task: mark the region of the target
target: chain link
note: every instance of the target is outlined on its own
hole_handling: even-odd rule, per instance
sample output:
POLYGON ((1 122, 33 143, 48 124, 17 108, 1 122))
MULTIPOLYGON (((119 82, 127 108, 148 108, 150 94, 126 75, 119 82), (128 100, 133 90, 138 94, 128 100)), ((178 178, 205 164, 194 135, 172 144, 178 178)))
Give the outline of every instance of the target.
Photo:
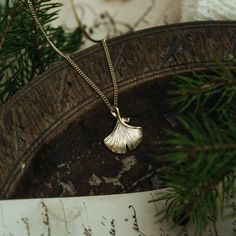
POLYGON ((114 69, 110 55, 108 47, 106 42, 104 38, 102 41, 103 48, 105 53, 109 68, 111 75, 113 85, 114 99, 114 107, 117 107, 118 105, 118 88, 117 81, 114 69))
POLYGON ((29 7, 29 8, 37 26, 41 31, 45 37, 48 42, 54 50, 70 64, 73 68, 96 92, 101 98, 110 111, 113 112, 118 105, 118 86, 116 77, 109 50, 105 38, 101 41, 103 48, 107 61, 109 68, 112 80, 113 88, 114 105, 112 106, 110 102, 106 96, 98 87, 81 69, 71 58, 71 57, 65 54, 56 47, 47 35, 41 24, 31 0, 27 0, 29 7))

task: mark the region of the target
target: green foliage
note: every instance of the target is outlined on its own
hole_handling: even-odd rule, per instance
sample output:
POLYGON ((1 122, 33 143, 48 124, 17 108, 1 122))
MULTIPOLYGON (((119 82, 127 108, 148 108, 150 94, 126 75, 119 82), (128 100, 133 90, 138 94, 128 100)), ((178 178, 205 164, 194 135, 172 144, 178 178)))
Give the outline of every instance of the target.
POLYGON ((217 62, 217 68, 208 68, 208 73, 195 73, 191 76, 179 76, 177 80, 173 80, 171 83, 173 89, 169 90, 170 100, 171 104, 178 107, 180 112, 184 111, 191 107, 196 114, 199 110, 203 110, 209 113, 216 109, 220 110, 225 109, 229 109, 228 105, 229 106, 235 97, 236 87, 236 79, 235 81, 236 74, 235 67, 234 69, 235 61, 232 66, 225 66, 222 62, 217 62))
MULTIPOLYGON (((61 59, 48 44, 38 28, 37 29, 34 21, 28 8, 27 1, 23 0, 5 0, 4 4, 0 5, 0 76, 0 102, 5 100, 37 75, 41 74, 43 72, 50 66, 61 59)), ((79 28, 75 29, 75 31, 70 33, 65 32, 62 27, 53 27, 48 23, 50 23, 57 18, 61 4, 53 3, 49 0, 38 0, 34 2, 35 8, 42 24, 46 32, 55 44, 59 48, 66 53, 71 53, 76 51, 81 44, 81 32, 79 28)))
POLYGON ((169 168, 165 169, 165 173, 161 177, 167 186, 171 188, 163 197, 168 200, 168 218, 174 217, 180 221, 187 219, 197 223, 198 229, 203 230, 209 220, 208 216, 216 220, 219 213, 217 205, 218 202, 224 203, 225 197, 230 195, 233 191, 234 187, 236 164, 236 125, 226 117, 224 121, 219 124, 215 122, 207 116, 203 116, 197 119, 193 116, 187 117, 180 116, 178 120, 185 130, 185 134, 173 132, 168 132, 168 141, 162 143, 162 145, 172 148, 172 152, 168 153, 164 156, 165 160, 169 162, 169 168))
POLYGON ((171 88, 168 92, 170 96, 170 105, 176 107, 180 114, 176 118, 180 128, 181 132, 170 130, 165 131, 166 139, 160 142, 159 150, 169 150, 156 155, 161 159, 166 161, 166 165, 160 173, 160 177, 168 189, 158 200, 166 199, 167 207, 162 213, 161 218, 174 219, 175 223, 179 224, 184 221, 189 221, 196 224, 196 232, 200 235, 209 222, 216 221, 218 216, 223 213, 227 203, 227 197, 235 193, 236 167, 236 119, 234 110, 236 94, 236 85, 235 68, 218 63, 219 68, 212 73, 198 73, 193 76, 182 76, 171 81, 171 88))

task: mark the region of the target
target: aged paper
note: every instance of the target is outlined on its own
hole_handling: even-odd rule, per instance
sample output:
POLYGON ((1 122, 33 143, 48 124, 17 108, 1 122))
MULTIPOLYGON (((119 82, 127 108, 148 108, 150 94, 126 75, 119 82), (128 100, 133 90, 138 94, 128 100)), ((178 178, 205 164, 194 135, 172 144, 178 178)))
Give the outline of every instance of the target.
MULTIPOLYGON (((62 198, 44 199, 16 200, 0 201, 0 236, 93 236, 176 236, 180 232, 181 236, 194 235, 192 226, 184 227, 178 227, 171 229, 171 222, 166 222, 158 223, 156 215, 166 206, 164 202, 152 202, 159 194, 161 190, 152 191, 138 193, 88 197, 62 198)), ((205 236, 227 236, 236 235, 236 218, 231 217, 227 220, 221 220, 216 224, 212 224, 206 229, 205 236)), ((236 212, 236 201, 230 198, 230 211, 236 212)))

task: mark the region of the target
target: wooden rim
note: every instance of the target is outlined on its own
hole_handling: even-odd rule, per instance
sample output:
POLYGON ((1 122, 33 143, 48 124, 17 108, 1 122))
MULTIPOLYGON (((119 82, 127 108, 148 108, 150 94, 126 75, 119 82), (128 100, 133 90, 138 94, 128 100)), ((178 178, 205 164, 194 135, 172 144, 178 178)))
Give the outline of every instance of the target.
MULTIPOLYGON (((71 122, 96 104, 101 103, 99 99, 89 87, 73 70, 66 62, 61 62, 31 82, 5 103, 1 106, 0 117, 0 198, 8 198, 14 190, 25 171, 29 166, 35 154, 44 143, 55 136, 71 122)), ((227 61, 236 54, 236 22, 196 22, 158 27, 131 33, 109 40, 108 44, 117 75, 120 91, 127 90, 147 82, 168 76, 187 72, 203 70, 206 64, 212 64, 215 58, 227 61)), ((73 57, 85 72, 94 79, 99 86, 106 94, 111 95, 112 89, 109 72, 101 46, 96 45, 77 54, 73 57)))

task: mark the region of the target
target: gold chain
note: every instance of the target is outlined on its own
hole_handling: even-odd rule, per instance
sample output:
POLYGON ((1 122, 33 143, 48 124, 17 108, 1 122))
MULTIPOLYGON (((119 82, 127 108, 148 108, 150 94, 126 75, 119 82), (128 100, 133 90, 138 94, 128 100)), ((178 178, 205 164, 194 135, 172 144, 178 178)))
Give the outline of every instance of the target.
POLYGON ((112 106, 110 102, 106 96, 90 78, 83 72, 80 68, 71 58, 71 57, 65 54, 56 47, 47 35, 41 24, 39 19, 37 15, 31 0, 27 0, 31 13, 37 25, 45 37, 48 42, 57 53, 62 57, 67 60, 67 61, 78 73, 96 92, 101 98, 104 102, 110 111, 113 112, 118 105, 118 86, 117 81, 109 51, 105 38, 101 41, 104 51, 108 64, 112 80, 114 97, 113 106, 112 106))

